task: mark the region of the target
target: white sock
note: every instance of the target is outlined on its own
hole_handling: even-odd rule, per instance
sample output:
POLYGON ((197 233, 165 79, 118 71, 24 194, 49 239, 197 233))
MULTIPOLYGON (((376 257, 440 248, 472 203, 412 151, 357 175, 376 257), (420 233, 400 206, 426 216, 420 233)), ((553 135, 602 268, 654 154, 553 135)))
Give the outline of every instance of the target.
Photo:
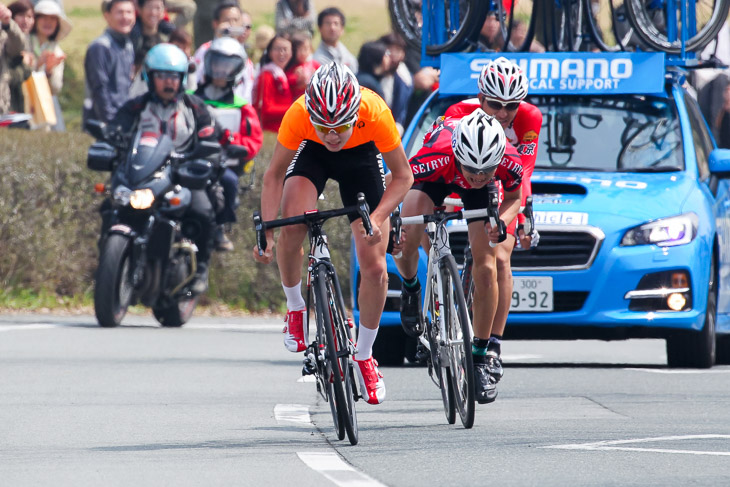
POLYGON ((364 327, 361 322, 358 329, 357 348, 357 352, 354 358, 360 361, 370 358, 372 354, 372 348, 378 333, 378 328, 372 329, 364 327))
POLYGON ((286 297, 287 305, 287 309, 290 311, 297 311, 306 309, 306 304, 302 296, 301 289, 301 281, 294 286, 288 287, 282 284, 283 289, 286 297))

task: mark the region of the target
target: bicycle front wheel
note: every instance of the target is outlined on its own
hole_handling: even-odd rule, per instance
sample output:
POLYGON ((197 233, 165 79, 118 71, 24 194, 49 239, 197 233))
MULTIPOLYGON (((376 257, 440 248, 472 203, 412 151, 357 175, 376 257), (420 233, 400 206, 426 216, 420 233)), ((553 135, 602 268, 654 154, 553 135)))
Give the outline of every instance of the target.
POLYGON ((440 390, 445 413, 448 424, 454 424, 456 420, 456 412, 453 388, 448 369, 448 357, 441 355, 440 343, 441 339, 440 332, 441 327, 440 322, 443 318, 440 306, 438 276, 434 273, 431 277, 429 288, 426 298, 424 317, 426 321, 426 328, 425 332, 429 343, 430 355, 429 373, 440 390))
POLYGON ((453 391, 456 407, 463 425, 467 429, 473 427, 475 412, 474 369, 471 349, 472 335, 471 324, 456 263, 453 256, 449 255, 439 261, 442 286, 443 312, 443 323, 446 328, 447 342, 441 349, 446 351, 447 357, 441 357, 442 361, 448 357, 450 378, 453 385, 453 391))
POLYGON ((330 270, 324 266, 320 266, 316 274, 315 298, 317 309, 317 318, 318 334, 322 335, 325 343, 324 352, 324 361, 327 381, 330 385, 329 390, 334 393, 329 395, 330 404, 339 440, 344 438, 345 432, 352 446, 358 443, 358 429, 355 406, 354 368, 351 362, 351 352, 349 330, 345 311, 339 289, 330 270))
MULTIPOLYGON (((648 0, 626 0, 627 13, 629 20, 634 27, 638 37, 650 48, 672 54, 680 54, 682 49, 681 34, 682 27, 681 22, 680 2, 672 2, 673 8, 668 8, 669 2, 656 2, 648 0), (675 35, 668 36, 673 30, 675 35)), ((687 41, 684 47, 686 51, 693 52, 702 50, 708 43, 716 37, 727 19, 730 3, 726 0, 690 0, 688 7, 688 18, 685 26, 688 30, 687 41)))

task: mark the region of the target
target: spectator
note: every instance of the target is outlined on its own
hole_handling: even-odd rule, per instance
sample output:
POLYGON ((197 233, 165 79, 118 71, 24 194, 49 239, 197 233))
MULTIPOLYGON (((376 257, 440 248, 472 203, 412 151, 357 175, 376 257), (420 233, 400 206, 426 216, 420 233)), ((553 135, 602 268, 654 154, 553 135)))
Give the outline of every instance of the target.
POLYGON ((413 81, 411 73, 405 63, 406 51, 406 44, 402 37, 395 33, 391 33, 381 37, 379 40, 385 43, 390 53, 391 62, 389 68, 381 78, 380 82, 383 90, 383 98, 391 109, 398 128, 402 136, 406 122, 407 110, 408 102, 413 92, 413 81))
POLYGON ((267 45, 276 34, 274 29, 268 25, 261 25, 256 30, 254 37, 254 45, 251 53, 250 54, 250 58, 256 67, 256 74, 258 74, 259 65, 261 58, 261 56, 265 50, 267 45))
MULTIPOLYGON (((223 0, 215 7, 212 23, 215 38, 226 36, 235 38, 243 45, 250 35, 250 21, 248 30, 244 25, 244 13, 250 20, 250 15, 243 12, 235 0, 223 0)), ((234 93, 248 102, 252 99, 252 93, 255 76, 253 63, 248 59, 242 75, 234 88, 234 93)), ((203 66, 206 53, 212 43, 208 41, 199 47, 194 56, 196 67, 196 84, 202 84, 204 72, 203 66)))
POLYGON ((44 70, 48 78, 52 93, 57 96, 62 89, 65 56, 58 43, 70 33, 72 27, 59 6, 54 0, 40 0, 35 7, 35 22, 30 35, 30 46, 35 59, 35 70, 44 70))
POLYGON ((311 0, 278 0, 276 5, 275 18, 276 33, 282 35, 293 35, 299 33, 307 33, 310 37, 314 35, 314 25, 316 20, 314 6, 311 0))
POLYGON ((711 81, 702 86, 698 94, 698 103, 719 147, 730 149, 730 77, 724 73, 718 75, 711 81))
POLYGON ((181 29, 194 19, 197 10, 197 6, 193 0, 167 0, 166 2, 167 12, 175 14, 174 24, 177 29, 181 29))
POLYGON ((175 45, 185 53, 189 60, 187 84, 184 88, 187 91, 194 91, 196 87, 196 84, 194 79, 196 70, 197 69, 194 61, 192 55, 193 40, 191 35, 183 28, 178 28, 170 34, 169 41, 170 43, 175 45))
POLYGON ((261 59, 261 68, 254 91, 254 106, 257 110, 263 130, 274 132, 278 132, 283 116, 294 101, 284 69, 292 58, 291 41, 285 37, 276 35, 269 43, 261 59))
POLYGON ((334 7, 324 9, 320 12, 317 19, 321 42, 317 50, 314 54, 314 59, 322 65, 328 64, 334 62, 345 65, 351 69, 354 73, 358 72, 358 66, 357 61, 340 40, 341 37, 344 32, 345 22, 345 16, 338 8, 334 7))
POLYGON ((382 77, 390 68, 390 54, 387 47, 383 42, 377 41, 372 41, 362 44, 358 57, 359 70, 357 73, 357 78, 360 86, 368 88, 375 92, 382 98, 384 97, 382 85, 380 81, 382 77))
POLYGON ((16 59, 22 52, 25 46, 25 36, 23 32, 13 19, 11 9, 0 3, 0 115, 4 114, 9 111, 11 101, 9 81, 10 75, 8 66, 11 60, 16 59))
POLYGON ((22 88, 22 84, 28 77, 32 71, 35 64, 35 58, 30 50, 30 32, 33 27, 35 19, 32 3, 28 0, 17 0, 7 6, 12 13, 12 17, 25 36, 25 45, 23 51, 13 59, 10 59, 8 64, 10 76, 9 82, 11 101, 10 111, 21 113, 25 111, 25 106, 22 88))
POLYGON ((137 0, 137 17, 136 22, 130 34, 135 53, 134 68, 134 76, 130 90, 129 97, 134 98, 143 94, 148 91, 148 83, 142 79, 142 66, 148 51, 156 45, 168 41, 171 30, 175 26, 164 19, 166 4, 165 0, 137 0))
POLYGON ((497 14, 492 12, 488 14, 480 31, 478 42, 478 46, 479 50, 490 52, 499 52, 503 50, 504 46, 504 39, 502 35, 501 26, 497 18, 497 14))
POLYGON ((293 100, 304 94, 305 89, 316 69, 320 67, 320 64, 312 58, 312 50, 311 37, 307 34, 296 34, 291 37, 292 47, 292 57, 285 70, 291 91, 293 100))
POLYGON ((431 67, 425 67, 418 71, 413 77, 413 93, 408 102, 406 121, 406 125, 411 120, 422 104, 439 85, 439 71, 431 67))
POLYGON ((86 80, 86 96, 84 102, 84 121, 95 119, 107 122, 111 120, 119 109, 128 99, 132 76, 134 60, 134 50, 129 35, 134 25, 135 19, 134 3, 130 0, 108 0, 105 5, 104 16, 108 26, 104 33, 90 44, 87 50, 84 64, 86 80))

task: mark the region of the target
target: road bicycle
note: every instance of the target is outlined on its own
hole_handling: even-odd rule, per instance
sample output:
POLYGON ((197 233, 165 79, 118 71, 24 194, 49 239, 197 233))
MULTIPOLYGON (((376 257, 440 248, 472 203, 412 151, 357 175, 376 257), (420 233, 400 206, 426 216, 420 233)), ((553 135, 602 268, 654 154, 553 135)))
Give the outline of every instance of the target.
POLYGON ((470 315, 464 296, 458 269, 450 248, 446 223, 451 220, 489 217, 494 225, 499 220, 498 207, 491 204, 489 208, 473 210, 446 211, 445 207, 436 207, 433 214, 402 217, 396 214, 394 228, 396 243, 400 243, 400 225, 412 225, 425 224, 429 243, 426 286, 422 309, 422 314, 425 324, 425 332, 418 340, 428 352, 427 362, 429 375, 441 392, 445 414, 449 424, 455 424, 457 410, 464 427, 468 429, 473 426, 475 414, 475 381, 471 345, 473 336, 470 315))
POLYGON ((362 193, 357 194, 357 205, 326 211, 311 210, 299 216, 263 222, 258 210, 253 217, 259 255, 263 255, 267 246, 265 234, 266 230, 291 225, 307 225, 310 245, 307 281, 306 318, 305 337, 309 335, 309 315, 314 314, 316 326, 314 338, 305 350, 303 375, 314 375, 318 392, 329 405, 338 439, 343 440, 346 434, 352 446, 357 444, 359 435, 355 404, 360 398, 353 360, 356 350, 352 336, 353 322, 348 316, 338 277, 330 257, 327 236, 323 228, 324 223, 331 218, 347 215, 359 215, 368 234, 373 235, 368 206, 362 193))

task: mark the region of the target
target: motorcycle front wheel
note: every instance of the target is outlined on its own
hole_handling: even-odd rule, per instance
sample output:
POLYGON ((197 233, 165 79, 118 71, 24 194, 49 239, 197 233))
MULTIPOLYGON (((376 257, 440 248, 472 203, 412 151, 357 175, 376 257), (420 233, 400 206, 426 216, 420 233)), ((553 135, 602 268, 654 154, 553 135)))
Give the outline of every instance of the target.
POLYGON ((172 305, 167 307, 153 307, 153 313, 158 322, 165 327, 180 327, 186 323, 191 317, 196 306, 198 297, 194 295, 193 297, 181 299, 172 305))
POLYGON ((96 274, 96 279, 94 295, 94 304, 97 321, 103 327, 115 327, 119 325, 124 317, 132 300, 133 288, 131 277, 131 254, 132 242, 128 237, 117 234, 112 234, 107 237, 102 250, 96 274))

